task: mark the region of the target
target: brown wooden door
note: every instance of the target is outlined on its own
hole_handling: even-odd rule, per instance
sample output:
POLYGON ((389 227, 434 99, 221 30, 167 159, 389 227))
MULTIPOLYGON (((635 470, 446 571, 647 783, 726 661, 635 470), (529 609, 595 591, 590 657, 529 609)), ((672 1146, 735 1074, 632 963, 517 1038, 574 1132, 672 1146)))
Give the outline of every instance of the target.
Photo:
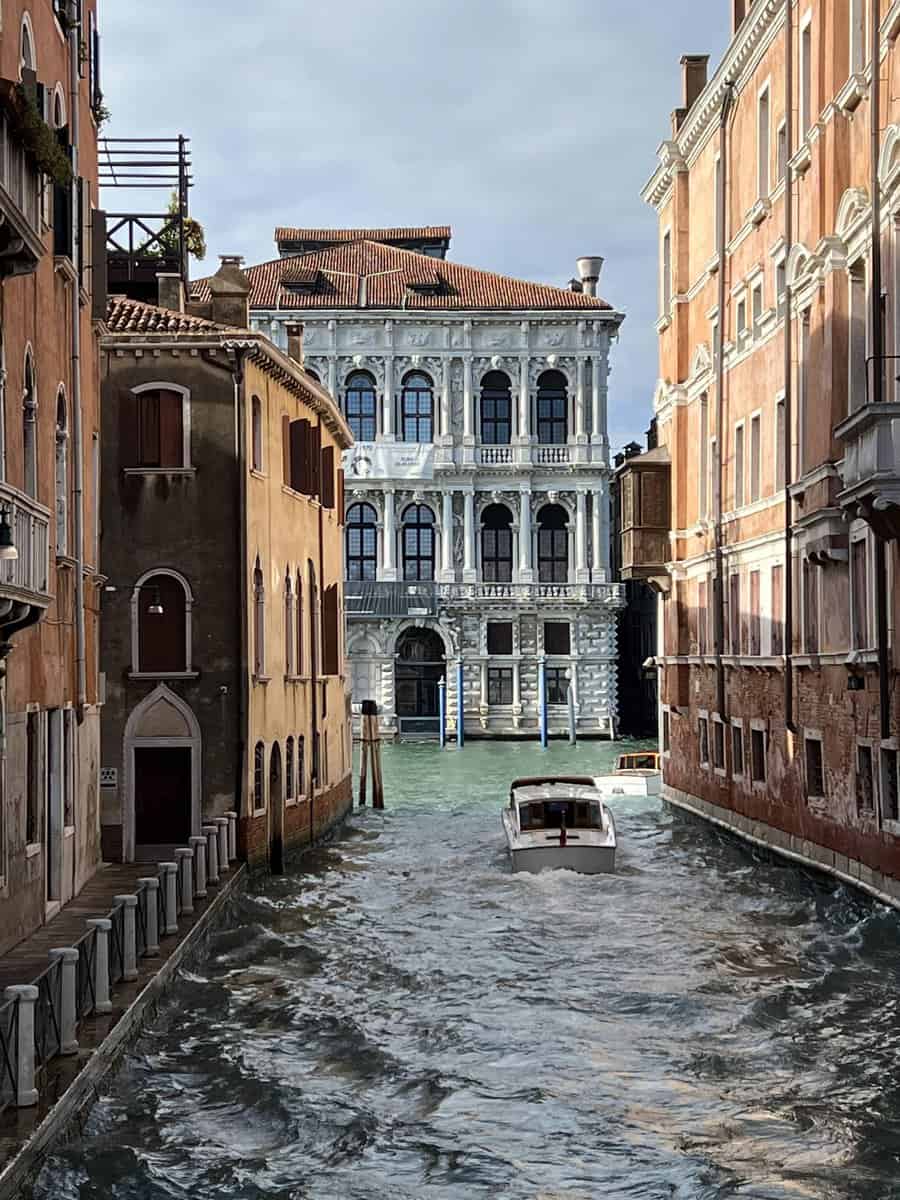
POLYGON ((135 798, 135 844, 154 845, 186 844, 191 834, 191 796, 192 752, 190 748, 136 748, 134 756, 135 770, 134 794, 135 798))

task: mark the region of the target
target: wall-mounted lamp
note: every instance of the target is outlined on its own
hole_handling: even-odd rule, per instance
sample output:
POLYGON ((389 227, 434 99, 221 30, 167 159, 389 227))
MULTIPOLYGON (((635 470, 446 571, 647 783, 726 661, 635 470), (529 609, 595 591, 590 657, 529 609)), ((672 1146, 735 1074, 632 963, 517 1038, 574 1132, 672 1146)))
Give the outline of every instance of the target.
POLYGON ((164 615, 164 610, 160 590, 158 585, 154 585, 151 594, 151 601, 147 610, 148 614, 155 615, 164 615))
POLYGON ((5 504, 0 511, 0 560, 11 561, 17 560, 19 555, 13 540, 12 530, 9 520, 9 509, 5 504))

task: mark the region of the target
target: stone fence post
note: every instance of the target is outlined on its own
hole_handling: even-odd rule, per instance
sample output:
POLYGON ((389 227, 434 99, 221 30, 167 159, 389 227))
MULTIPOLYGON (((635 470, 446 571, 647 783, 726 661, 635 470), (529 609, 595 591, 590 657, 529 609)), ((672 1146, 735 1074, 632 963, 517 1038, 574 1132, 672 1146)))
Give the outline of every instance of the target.
POLYGON ((164 905, 164 928, 159 932, 163 935, 172 935, 178 933, 177 914, 177 884, 176 879, 178 867, 176 863, 168 861, 158 863, 158 869, 161 889, 163 887, 164 905))
POLYGON ((94 961, 94 1013, 105 1014, 112 1010, 109 981, 109 939, 112 923, 109 918, 93 918, 86 921, 87 926, 96 930, 94 961))
POLYGON ((229 864, 229 822, 227 817, 216 817, 213 822, 218 828, 218 848, 219 870, 221 874, 228 870, 229 864))
POLYGON ((146 899, 146 943, 145 956, 150 957, 159 955, 158 896, 160 881, 158 877, 143 877, 138 879, 138 883, 144 886, 146 899))
POLYGON ((218 839, 219 835, 218 826, 211 824, 202 827, 207 839, 207 883, 212 884, 219 884, 218 854, 218 839))
POLYGON ((66 1056, 78 1053, 77 1026, 77 971, 79 952, 76 948, 60 948, 48 951, 51 961, 59 962, 60 980, 60 1007, 59 1020, 60 1054, 66 1056))
POLYGON ((181 884, 181 913, 188 915, 193 914, 194 910, 193 905, 194 888, 193 873, 194 850, 190 848, 177 848, 175 852, 181 884))
POLYGON ((114 895, 114 904, 123 906, 123 979, 130 982, 138 977, 137 965, 136 940, 136 918, 138 902, 138 896, 133 894, 114 895))
POLYGON ((225 813, 225 815, 229 822, 228 829, 229 855, 229 860, 233 862, 237 860, 237 813, 233 809, 225 813))
POLYGON ((15 1102, 18 1107, 32 1107, 38 1103, 38 1094, 35 1084, 35 1007, 39 991, 36 985, 15 985, 5 988, 5 1001, 17 1001, 17 1048, 16 1052, 17 1066, 15 1085, 15 1102))
POLYGON ((206 865, 207 841, 204 836, 192 836, 188 841, 194 853, 194 898, 204 898, 207 894, 206 865))

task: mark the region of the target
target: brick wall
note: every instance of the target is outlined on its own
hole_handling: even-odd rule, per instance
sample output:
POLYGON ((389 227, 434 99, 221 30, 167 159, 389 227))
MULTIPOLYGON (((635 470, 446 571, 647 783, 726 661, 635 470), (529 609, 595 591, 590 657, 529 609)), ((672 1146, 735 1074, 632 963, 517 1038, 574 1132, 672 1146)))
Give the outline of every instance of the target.
MULTIPOLYGON (((343 780, 329 789, 315 796, 313 800, 303 799, 286 807, 284 815, 284 849, 287 856, 321 839, 344 820, 352 808, 352 782, 349 773, 343 780), (310 828, 310 808, 312 804, 313 829, 310 828)), ((269 810, 238 821, 238 856, 253 866, 264 866, 268 863, 270 814, 269 810)))

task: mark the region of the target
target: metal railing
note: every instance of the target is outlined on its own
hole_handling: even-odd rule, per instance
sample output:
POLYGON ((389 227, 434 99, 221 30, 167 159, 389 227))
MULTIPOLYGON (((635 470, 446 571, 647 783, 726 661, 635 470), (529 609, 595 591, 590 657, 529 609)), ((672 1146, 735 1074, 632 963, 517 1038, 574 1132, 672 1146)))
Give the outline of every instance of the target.
POLYGON ((110 988, 124 978, 125 966, 125 909, 124 904, 118 904, 107 914, 111 924, 108 942, 108 963, 110 988))
POLYGON ((62 962, 57 959, 50 964, 33 983, 38 989, 38 995, 35 1006, 34 1027, 35 1057, 35 1067, 40 1068, 60 1051, 62 1042, 61 1031, 62 985, 62 962))
POLYGON ((18 1063, 18 1027, 19 999, 12 999, 0 1004, 0 1113, 10 1104, 15 1102, 17 1089, 18 1063))
POLYGON ((92 927, 74 944, 79 953, 77 968, 76 1007, 76 1019, 79 1020, 91 1014, 96 1006, 95 973, 97 938, 97 929, 92 927))

